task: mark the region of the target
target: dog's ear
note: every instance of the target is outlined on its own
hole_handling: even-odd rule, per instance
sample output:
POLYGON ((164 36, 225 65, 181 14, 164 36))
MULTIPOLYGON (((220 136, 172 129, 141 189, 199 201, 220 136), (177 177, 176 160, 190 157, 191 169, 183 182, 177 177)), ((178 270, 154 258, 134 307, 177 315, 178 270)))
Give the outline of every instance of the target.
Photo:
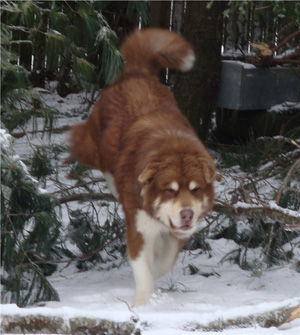
POLYGON ((151 180, 152 182, 154 176, 161 166, 158 162, 153 162, 145 167, 142 173, 139 175, 138 180, 142 185, 145 185, 151 183, 151 180))
POLYGON ((201 170, 202 171, 205 182, 208 184, 212 183, 216 178, 216 171, 215 166, 213 161, 210 157, 206 158, 205 158, 202 157, 197 160, 197 168, 201 170))
POLYGON ((155 173, 155 169, 152 167, 146 167, 140 175, 139 174, 138 181, 142 184, 146 184, 151 182, 155 173))
POLYGON ((206 162, 202 164, 203 168, 203 172, 205 180, 205 181, 209 184, 214 181, 216 176, 215 175, 215 169, 214 165, 210 164, 210 162, 206 162))

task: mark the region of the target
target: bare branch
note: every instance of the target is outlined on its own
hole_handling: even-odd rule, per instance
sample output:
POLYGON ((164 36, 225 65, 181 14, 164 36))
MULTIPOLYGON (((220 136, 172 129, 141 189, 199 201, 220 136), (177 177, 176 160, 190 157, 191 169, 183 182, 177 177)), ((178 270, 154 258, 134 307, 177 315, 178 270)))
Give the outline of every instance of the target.
MULTIPOLYGON (((107 181, 103 178, 96 178, 94 179, 93 179, 84 183, 77 184, 73 186, 67 187, 69 188, 64 188, 54 192, 51 194, 55 194, 69 191, 73 189, 82 187, 86 186, 90 184, 95 184, 99 182, 103 182, 107 181)), ((56 183, 56 181, 50 178, 50 180, 55 181, 56 183)), ((63 184, 61 183, 61 185, 65 185, 63 184)))
POLYGON ((288 36, 276 46, 272 49, 272 51, 273 53, 283 46, 290 40, 296 36, 300 34, 300 30, 298 30, 288 36))
POLYGON ((66 131, 70 130, 71 126, 67 125, 57 128, 54 128, 50 130, 45 130, 29 131, 25 132, 13 133, 10 135, 16 138, 20 138, 26 135, 26 134, 30 134, 43 133, 47 131, 49 131, 53 132, 53 133, 62 131, 66 131))
MULTIPOLYGON (((235 205, 231 205, 220 200, 216 200, 213 210, 221 214, 232 215, 242 217, 263 217, 283 223, 291 225, 300 224, 300 213, 296 212, 297 211, 288 210, 279 206, 270 204, 255 204, 239 203, 235 205)), ((83 193, 81 194, 75 194, 68 196, 59 199, 59 203, 62 204, 73 201, 96 201, 98 200, 115 202, 116 200, 112 194, 106 193, 83 193)))
POLYGON ((298 164, 300 164, 300 158, 297 160, 296 160, 289 170, 283 182, 283 183, 279 189, 275 198, 276 204, 278 205, 280 201, 282 193, 285 188, 287 188, 288 185, 292 176, 292 175, 298 164))

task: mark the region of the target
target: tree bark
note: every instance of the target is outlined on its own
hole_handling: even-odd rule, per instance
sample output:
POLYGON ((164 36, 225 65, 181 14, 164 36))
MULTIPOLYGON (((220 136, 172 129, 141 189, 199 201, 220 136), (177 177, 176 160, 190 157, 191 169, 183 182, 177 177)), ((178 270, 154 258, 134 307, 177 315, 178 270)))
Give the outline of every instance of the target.
POLYGON ((181 32, 193 46, 196 54, 196 62, 194 67, 190 72, 183 74, 178 74, 175 85, 174 91, 179 107, 189 120, 201 139, 205 140, 207 138, 211 124, 211 120, 219 78, 221 67, 221 48, 222 26, 222 15, 223 3, 219 1, 214 1, 209 9, 207 6, 210 3, 206 1, 187 1, 186 10, 183 19, 183 23, 181 28, 181 32))
POLYGON ((171 1, 167 0, 169 1, 151 1, 149 2, 150 18, 149 26, 152 27, 158 27, 162 28, 169 29, 170 23, 170 19, 171 1))

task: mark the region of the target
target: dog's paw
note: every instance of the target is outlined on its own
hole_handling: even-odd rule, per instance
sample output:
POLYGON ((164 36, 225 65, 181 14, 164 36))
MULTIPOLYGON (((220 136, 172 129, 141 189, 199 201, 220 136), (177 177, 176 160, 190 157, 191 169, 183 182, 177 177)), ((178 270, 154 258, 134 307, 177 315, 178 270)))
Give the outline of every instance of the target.
POLYGON ((131 307, 136 307, 143 306, 148 304, 152 294, 151 292, 144 292, 144 293, 136 295, 136 296, 133 301, 131 307))

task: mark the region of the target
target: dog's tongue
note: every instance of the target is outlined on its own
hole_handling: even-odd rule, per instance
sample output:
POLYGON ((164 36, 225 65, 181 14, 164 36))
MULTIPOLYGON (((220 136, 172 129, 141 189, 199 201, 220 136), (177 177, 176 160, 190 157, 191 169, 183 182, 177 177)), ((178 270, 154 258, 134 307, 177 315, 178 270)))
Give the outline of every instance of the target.
POLYGON ((179 229, 184 230, 188 230, 192 227, 189 225, 184 225, 180 227, 179 228, 179 229))
POLYGON ((183 224, 182 226, 178 227, 177 227, 173 224, 171 219, 169 219, 171 228, 175 230, 187 230, 191 229, 191 225, 187 224, 183 224))

